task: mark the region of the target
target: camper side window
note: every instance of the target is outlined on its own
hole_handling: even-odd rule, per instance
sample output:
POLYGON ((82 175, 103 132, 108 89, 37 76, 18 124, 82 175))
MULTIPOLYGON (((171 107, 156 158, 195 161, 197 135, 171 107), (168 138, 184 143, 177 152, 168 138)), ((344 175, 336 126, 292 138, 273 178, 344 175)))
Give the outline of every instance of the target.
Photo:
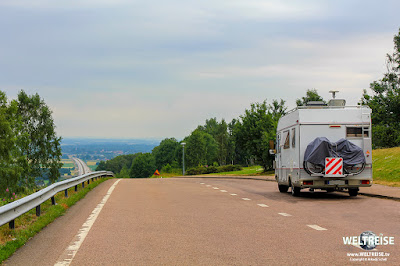
POLYGON ((284 146, 283 144, 284 149, 286 149, 290 148, 290 131, 288 130, 286 131, 283 132, 283 134, 285 139, 284 146))
POLYGON ((294 127, 292 130, 292 147, 295 148, 295 132, 296 132, 294 127))
MULTIPOLYGON (((362 135, 363 131, 361 127, 347 127, 346 130, 346 136, 349 137, 359 137, 357 138, 363 137, 362 135)), ((369 128, 365 128, 364 132, 364 137, 367 137, 369 136, 369 128)))

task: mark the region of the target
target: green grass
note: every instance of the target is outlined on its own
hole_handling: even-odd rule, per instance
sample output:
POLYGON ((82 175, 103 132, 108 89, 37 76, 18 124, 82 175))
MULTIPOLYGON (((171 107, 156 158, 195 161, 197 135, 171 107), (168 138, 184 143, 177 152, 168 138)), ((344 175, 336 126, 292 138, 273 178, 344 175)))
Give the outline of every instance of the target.
POLYGON ((373 166, 373 175, 374 183, 392 186, 400 187, 400 147, 393 148, 372 150, 373 166))
POLYGON ((260 166, 252 166, 248 167, 243 167, 243 169, 238 171, 225 172, 210 174, 213 175, 241 175, 248 176, 267 175, 271 175, 275 172, 273 171, 263 172, 263 168, 260 166))
POLYGON ((74 163, 63 163, 62 169, 63 168, 75 168, 75 167, 74 163))
POLYGON ((79 186, 78 192, 75 192, 73 187, 68 190, 68 198, 64 198, 64 192, 58 193, 55 197, 57 205, 53 206, 50 199, 45 202, 41 205, 41 216, 36 218, 36 210, 33 209, 19 217, 15 221, 15 230, 8 229, 10 225, 6 224, 0 227, 0 263, 2 262, 12 255, 18 248, 22 246, 30 239, 58 217, 64 214, 66 210, 81 199, 90 191, 99 184, 111 178, 103 178, 91 183, 83 188, 79 186))

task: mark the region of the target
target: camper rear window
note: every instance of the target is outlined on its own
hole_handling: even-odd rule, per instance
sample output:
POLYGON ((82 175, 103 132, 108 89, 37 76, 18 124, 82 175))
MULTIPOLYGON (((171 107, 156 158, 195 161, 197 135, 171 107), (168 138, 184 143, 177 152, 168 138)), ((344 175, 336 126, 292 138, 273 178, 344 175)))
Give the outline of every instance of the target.
POLYGON ((284 146, 283 144, 284 149, 286 149, 290 148, 290 136, 289 131, 285 131, 284 130, 283 135, 285 139, 284 146))
MULTIPOLYGON (((363 137, 362 135, 362 131, 363 131, 361 127, 347 127, 346 132, 346 136, 349 137, 363 137)), ((369 135, 369 128, 365 128, 364 131, 364 137, 368 137, 369 135)))

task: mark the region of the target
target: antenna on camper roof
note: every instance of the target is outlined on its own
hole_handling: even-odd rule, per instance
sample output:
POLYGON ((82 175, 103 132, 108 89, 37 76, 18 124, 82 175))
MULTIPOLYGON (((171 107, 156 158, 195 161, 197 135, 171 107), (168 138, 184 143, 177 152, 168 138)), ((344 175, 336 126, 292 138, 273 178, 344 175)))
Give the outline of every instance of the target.
POLYGON ((332 90, 328 92, 331 93, 332 93, 332 98, 335 99, 336 92, 337 93, 340 91, 336 90, 332 90))

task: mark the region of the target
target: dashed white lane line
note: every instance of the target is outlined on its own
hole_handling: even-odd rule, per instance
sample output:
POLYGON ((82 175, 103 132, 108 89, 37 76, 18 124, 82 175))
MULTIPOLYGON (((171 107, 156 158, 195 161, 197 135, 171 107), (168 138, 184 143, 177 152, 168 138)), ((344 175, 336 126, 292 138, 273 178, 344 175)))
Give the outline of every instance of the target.
POLYGON ((206 183, 201 183, 199 184, 204 185, 206 183))
POLYGON ((286 216, 286 217, 293 216, 287 213, 278 213, 279 215, 286 216))
POLYGON ((249 201, 252 199, 246 198, 242 198, 242 200, 249 201))
POLYGON ((206 187, 211 187, 211 185, 206 185, 206 187))
POLYGON ((218 190, 220 188, 216 187, 213 187, 213 189, 218 190))
POLYGON ((321 231, 328 230, 325 228, 321 227, 317 225, 306 225, 309 227, 316 230, 321 231))
POLYGON ((228 191, 224 190, 219 190, 222 192, 226 193, 228 191))
POLYGON ((264 204, 257 204, 258 206, 263 207, 270 207, 268 205, 264 204))
POLYGON ((89 232, 94 223, 99 215, 102 209, 108 200, 116 186, 120 182, 120 178, 111 186, 106 194, 103 198, 101 202, 97 205, 80 229, 77 234, 63 253, 58 259, 56 265, 70 265, 72 261, 89 232))
POLYGON ((236 196, 238 194, 233 193, 229 195, 233 196, 236 196))

